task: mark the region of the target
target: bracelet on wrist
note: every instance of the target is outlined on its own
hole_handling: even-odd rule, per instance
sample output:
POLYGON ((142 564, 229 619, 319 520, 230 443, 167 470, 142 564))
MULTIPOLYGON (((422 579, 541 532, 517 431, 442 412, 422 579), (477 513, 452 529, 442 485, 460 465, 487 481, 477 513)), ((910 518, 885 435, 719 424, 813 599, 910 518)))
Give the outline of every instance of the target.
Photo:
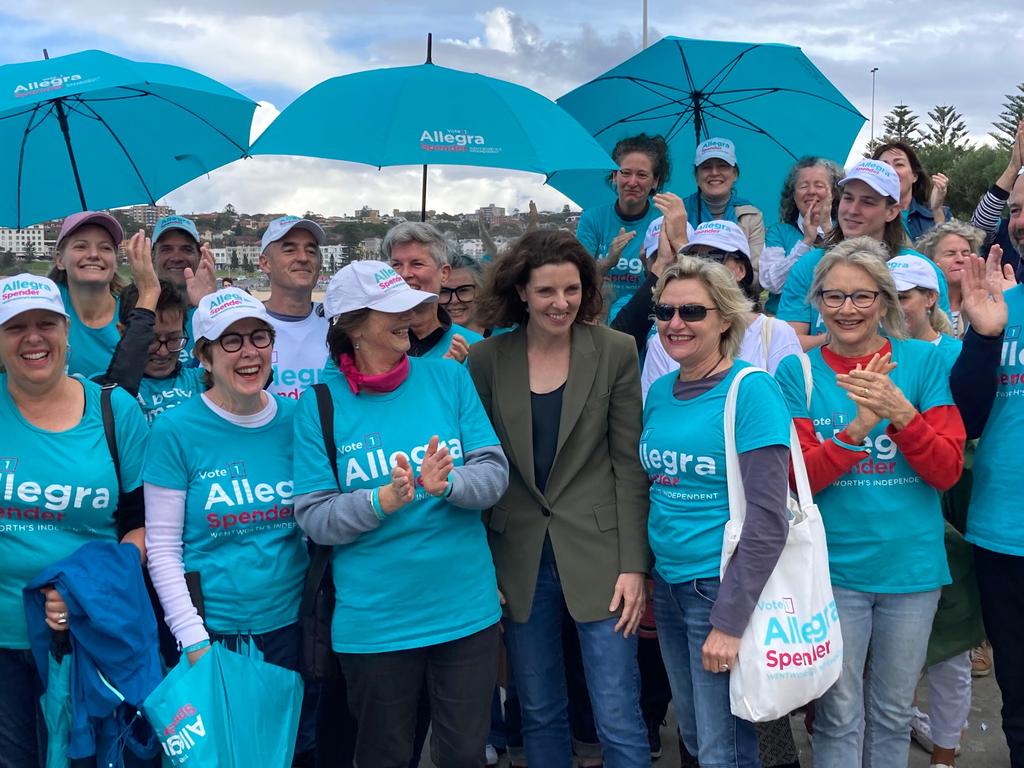
POLYGON ((844 449, 853 452, 857 452, 870 453, 870 449, 864 445, 854 445, 841 440, 837 435, 833 435, 831 439, 835 444, 844 449))
POLYGON ((378 486, 371 491, 370 498, 370 502, 374 512, 378 520, 384 520, 385 516, 380 500, 380 487, 378 486))
POLYGON ((187 654, 201 649, 210 646, 210 641, 208 638, 206 639, 182 649, 183 653, 187 654))

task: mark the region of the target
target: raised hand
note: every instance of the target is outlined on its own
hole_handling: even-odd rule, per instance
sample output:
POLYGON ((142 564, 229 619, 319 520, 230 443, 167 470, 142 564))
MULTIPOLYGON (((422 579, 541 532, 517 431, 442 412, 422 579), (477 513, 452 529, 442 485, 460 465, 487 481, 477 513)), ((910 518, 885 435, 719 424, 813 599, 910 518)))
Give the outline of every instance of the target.
POLYGON ((601 274, 605 274, 616 266, 625 247, 636 235, 636 231, 627 232, 624 227, 621 227, 619 232, 611 242, 607 255, 600 261, 601 274))
POLYGON ((929 201, 930 208, 934 211, 941 209, 947 196, 949 180, 947 176, 941 173, 937 173, 932 175, 931 179, 932 185, 929 201))
POLYGON ((1011 266, 1001 264, 1002 250, 1000 246, 992 245, 987 260, 972 254, 966 258, 963 268, 961 280, 961 309, 974 331, 980 335, 993 337, 1002 334, 1008 320, 1008 310, 1003 297, 1003 292, 1016 286, 1011 266))
POLYGON ((441 496, 447 491, 448 487, 449 476, 454 467, 453 460, 446 446, 439 447, 439 436, 433 435, 428 444, 425 457, 420 469, 419 482, 428 493, 433 496, 441 496))
POLYGON ((138 290, 137 307, 155 311, 160 292, 159 280, 156 273, 152 257, 152 243, 145 235, 144 230, 140 229, 126 242, 126 253, 128 262, 132 275, 132 279, 138 290))
POLYGON ((443 358, 453 360, 460 363, 464 362, 468 355, 469 345, 465 338, 459 334, 454 334, 448 350, 443 356, 443 358))
POLYGON ((652 202, 664 216, 662 227, 662 232, 666 233, 674 250, 682 247, 687 241, 687 213, 682 199, 673 193, 669 192, 655 194, 652 202))
POLYGON ((200 258, 195 272, 190 268, 185 268, 184 274, 189 302, 191 306, 197 306, 202 297, 216 291, 216 265, 211 246, 207 243, 203 243, 200 250, 200 258))

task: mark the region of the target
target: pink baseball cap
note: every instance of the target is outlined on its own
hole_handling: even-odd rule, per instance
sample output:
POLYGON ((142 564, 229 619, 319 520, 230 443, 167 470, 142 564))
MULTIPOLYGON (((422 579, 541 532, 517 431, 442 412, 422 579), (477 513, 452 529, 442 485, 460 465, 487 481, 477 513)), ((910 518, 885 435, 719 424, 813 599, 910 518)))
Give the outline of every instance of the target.
POLYGON ((119 246, 124 238, 124 232, 119 222, 111 214, 101 211, 84 211, 67 216, 63 221, 57 241, 57 247, 67 237, 80 227, 90 224, 94 224, 103 228, 109 233, 114 243, 115 248, 119 246))

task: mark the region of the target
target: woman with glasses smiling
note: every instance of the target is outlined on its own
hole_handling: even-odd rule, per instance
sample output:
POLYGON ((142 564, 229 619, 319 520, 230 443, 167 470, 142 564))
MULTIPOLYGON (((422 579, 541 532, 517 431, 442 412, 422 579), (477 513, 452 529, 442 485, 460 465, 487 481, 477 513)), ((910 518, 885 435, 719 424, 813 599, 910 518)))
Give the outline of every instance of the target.
POLYGON ((475 302, 477 293, 482 283, 483 271, 480 262, 472 257, 461 254, 455 254, 450 257, 451 270, 446 284, 440 288, 439 303, 445 307, 453 322, 485 337, 489 335, 489 330, 476 320, 475 302))
MULTIPOLYGON (((297 670, 301 645, 298 610, 308 558, 302 532, 295 523, 293 495, 293 424, 296 402, 268 394, 264 389, 270 375, 274 332, 264 305, 236 287, 204 296, 193 315, 194 353, 203 365, 206 391, 171 410, 153 424, 147 451, 144 478, 150 574, 169 628, 193 665, 207 652, 211 641, 221 641, 234 650, 246 640, 262 650, 266 661, 297 670)), ((308 697, 302 704, 295 763, 304 764, 302 755, 314 748, 314 710, 308 697)))
POLYGON ((729 701, 729 671, 734 665, 740 641, 756 602, 781 553, 788 531, 786 512, 790 419, 780 388, 766 371, 751 375, 740 385, 735 427, 737 448, 747 496, 747 516, 736 552, 723 580, 719 578, 724 528, 730 517, 725 464, 724 416, 726 396, 738 371, 750 365, 736 359, 751 313, 751 304, 727 267, 707 259, 683 256, 661 276, 655 291, 655 314, 660 341, 679 369, 654 381, 646 400, 639 448, 641 461, 651 483, 648 534, 655 561, 654 602, 660 645, 686 750, 707 766, 758 766, 758 739, 752 724, 732 716, 729 701))
POLYGON ((873 237, 850 238, 829 251, 817 265, 808 300, 821 315, 828 333, 826 345, 810 350, 810 383, 797 356, 784 359, 776 374, 797 426, 813 492, 822 514, 829 544, 829 564, 844 646, 843 670, 839 681, 818 701, 814 735, 815 765, 821 768, 861 765, 861 723, 863 728, 863 762, 877 768, 907 766, 913 696, 922 668, 941 587, 949 582, 940 494, 956 482, 962 471, 965 429, 950 392, 946 365, 934 344, 907 338, 896 285, 886 263, 888 248, 873 237))

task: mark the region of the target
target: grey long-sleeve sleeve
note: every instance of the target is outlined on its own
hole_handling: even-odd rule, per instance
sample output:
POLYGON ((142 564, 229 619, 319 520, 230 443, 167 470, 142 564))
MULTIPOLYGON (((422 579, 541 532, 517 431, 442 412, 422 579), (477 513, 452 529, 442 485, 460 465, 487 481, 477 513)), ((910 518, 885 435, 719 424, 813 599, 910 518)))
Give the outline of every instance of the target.
MULTIPOLYGON (((297 523, 314 543, 324 545, 339 545, 351 543, 364 533, 377 529, 383 523, 377 517, 370 502, 370 490, 363 489, 350 492, 326 490, 297 495, 295 499, 295 515, 297 523)), ((452 471, 452 491, 447 500, 454 506, 478 510, 490 507, 498 501, 507 488, 509 471, 507 460, 499 445, 468 452, 465 457, 465 463, 452 471)))
POLYGON ((742 480, 746 495, 747 509, 739 542, 724 576, 710 619, 712 626, 732 636, 742 636, 758 599, 781 554, 788 536, 787 500, 788 494, 789 450, 787 446, 772 445, 739 454, 742 480))

